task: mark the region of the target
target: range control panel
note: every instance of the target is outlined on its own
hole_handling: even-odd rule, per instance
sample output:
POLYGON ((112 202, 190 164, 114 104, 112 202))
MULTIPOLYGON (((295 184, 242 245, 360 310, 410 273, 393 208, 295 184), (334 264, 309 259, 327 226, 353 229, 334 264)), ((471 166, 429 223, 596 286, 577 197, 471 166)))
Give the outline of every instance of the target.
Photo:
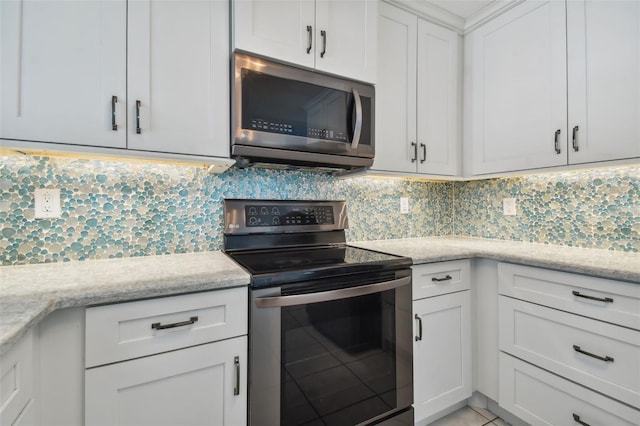
POLYGON ((332 206, 299 207, 295 206, 263 205, 247 205, 245 208, 245 222, 248 227, 265 226, 310 225, 330 225, 334 223, 334 216, 332 206))
POLYGON ((225 233, 232 234, 299 232, 335 230, 343 230, 348 228, 346 205, 345 201, 300 201, 278 200, 252 200, 228 199, 224 201, 225 233))

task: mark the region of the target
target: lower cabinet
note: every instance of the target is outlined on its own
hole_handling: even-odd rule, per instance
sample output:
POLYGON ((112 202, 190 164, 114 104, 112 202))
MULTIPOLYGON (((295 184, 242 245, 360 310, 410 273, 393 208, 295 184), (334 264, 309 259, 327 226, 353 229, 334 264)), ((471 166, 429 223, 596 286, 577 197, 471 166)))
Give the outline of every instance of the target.
POLYGON ((0 358, 0 425, 28 425, 35 424, 34 391, 33 333, 29 331, 27 335, 23 336, 19 342, 0 358))
POLYGON ((86 425, 245 425, 247 405, 246 393, 247 373, 247 337, 244 336, 91 369, 86 371, 86 425))
POLYGON ((421 423, 445 409, 470 397, 472 392, 471 312, 470 279, 470 264, 467 260, 414 266, 413 282, 414 298, 426 294, 432 295, 413 301, 414 327, 414 404, 416 425, 421 423))

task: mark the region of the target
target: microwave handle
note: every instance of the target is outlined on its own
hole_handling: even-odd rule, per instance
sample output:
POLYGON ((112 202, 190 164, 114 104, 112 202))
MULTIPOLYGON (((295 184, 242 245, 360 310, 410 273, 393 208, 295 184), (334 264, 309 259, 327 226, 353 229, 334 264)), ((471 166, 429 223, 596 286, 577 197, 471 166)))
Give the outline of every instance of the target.
POLYGON ((356 117, 353 136, 351 147, 353 149, 357 149, 358 145, 360 141, 362 126, 363 117, 362 116, 362 108, 361 99, 358 91, 354 88, 352 90, 354 98, 354 105, 355 109, 356 117))

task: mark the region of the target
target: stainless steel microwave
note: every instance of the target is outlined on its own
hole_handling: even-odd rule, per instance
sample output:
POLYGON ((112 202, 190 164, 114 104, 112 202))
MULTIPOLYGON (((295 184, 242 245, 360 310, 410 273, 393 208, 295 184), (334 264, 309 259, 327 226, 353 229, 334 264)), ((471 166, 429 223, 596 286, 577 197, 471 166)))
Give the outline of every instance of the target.
POLYGON ((374 158, 374 86, 282 64, 236 52, 234 56, 234 86, 232 96, 232 130, 231 155, 236 158, 238 166, 243 167, 256 163, 266 163, 296 166, 337 169, 353 169, 371 166, 374 158))

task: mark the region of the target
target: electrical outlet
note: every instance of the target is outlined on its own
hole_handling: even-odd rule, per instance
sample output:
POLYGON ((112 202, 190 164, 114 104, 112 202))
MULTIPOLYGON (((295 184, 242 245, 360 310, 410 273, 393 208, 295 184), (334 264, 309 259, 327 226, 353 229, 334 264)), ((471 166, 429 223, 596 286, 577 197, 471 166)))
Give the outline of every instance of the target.
POLYGON ((401 197, 400 200, 400 213, 403 214, 408 214, 409 212, 409 198, 403 197, 401 197))
POLYGON ((35 190, 34 196, 35 200, 35 219, 58 218, 61 216, 60 193, 60 188, 40 188, 35 190))
POLYGON ((514 198, 504 198, 503 201, 503 214, 506 216, 515 216, 516 214, 516 199, 514 198))

